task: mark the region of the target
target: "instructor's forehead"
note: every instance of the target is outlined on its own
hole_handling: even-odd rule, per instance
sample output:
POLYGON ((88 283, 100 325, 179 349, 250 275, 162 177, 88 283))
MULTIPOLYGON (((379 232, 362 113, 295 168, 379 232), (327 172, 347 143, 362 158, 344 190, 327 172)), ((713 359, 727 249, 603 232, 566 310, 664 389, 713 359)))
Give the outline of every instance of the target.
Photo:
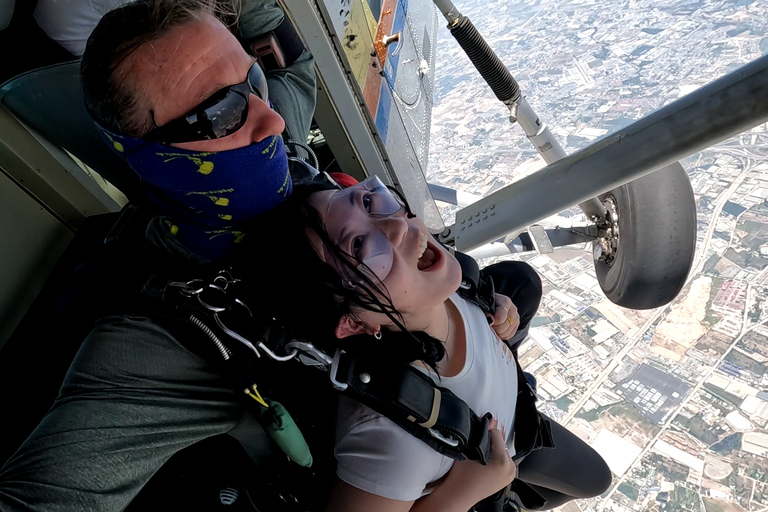
POLYGON ((203 14, 199 18, 171 28, 162 36, 137 48, 122 65, 120 71, 138 91, 148 110, 152 110, 157 124, 161 126, 171 120, 183 115, 220 89, 243 81, 253 61, 229 29, 213 16, 203 14))

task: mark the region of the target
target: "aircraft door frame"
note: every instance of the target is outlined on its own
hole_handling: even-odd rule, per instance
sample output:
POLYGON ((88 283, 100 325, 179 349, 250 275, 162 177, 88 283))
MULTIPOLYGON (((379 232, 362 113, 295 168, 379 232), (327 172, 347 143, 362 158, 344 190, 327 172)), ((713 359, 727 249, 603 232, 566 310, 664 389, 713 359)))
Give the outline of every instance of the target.
MULTIPOLYGON (((406 126, 401 109, 382 75, 385 70, 396 82, 398 60, 390 55, 395 47, 383 45, 383 39, 395 23, 404 24, 408 4, 428 6, 436 25, 437 16, 430 0, 382 0, 381 20, 376 22, 367 0, 281 0, 281 5, 315 59, 318 84, 318 97, 315 118, 341 169, 358 178, 375 174, 386 184, 397 187, 409 201, 414 212, 423 217, 432 231, 441 232, 444 226, 425 179, 427 149, 420 153, 414 149, 409 139, 417 132, 406 126), (336 21, 328 9, 335 9, 336 21), (386 69, 382 70, 381 57, 386 69), (339 16, 346 18, 340 23, 339 16)), ((431 108, 431 93, 429 107, 419 127, 423 134, 425 126, 427 142, 431 108)))

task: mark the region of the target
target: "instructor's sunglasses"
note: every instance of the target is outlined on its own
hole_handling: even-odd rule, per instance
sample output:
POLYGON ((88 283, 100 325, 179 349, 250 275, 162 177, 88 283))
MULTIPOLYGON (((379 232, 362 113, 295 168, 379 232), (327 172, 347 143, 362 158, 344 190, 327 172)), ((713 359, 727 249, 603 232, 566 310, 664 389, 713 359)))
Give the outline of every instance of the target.
POLYGON ((244 82, 222 88, 200 104, 182 116, 154 129, 144 138, 150 141, 168 144, 217 139, 233 134, 245 124, 248 115, 249 95, 253 93, 265 102, 268 102, 268 92, 266 76, 257 61, 251 67, 244 82))

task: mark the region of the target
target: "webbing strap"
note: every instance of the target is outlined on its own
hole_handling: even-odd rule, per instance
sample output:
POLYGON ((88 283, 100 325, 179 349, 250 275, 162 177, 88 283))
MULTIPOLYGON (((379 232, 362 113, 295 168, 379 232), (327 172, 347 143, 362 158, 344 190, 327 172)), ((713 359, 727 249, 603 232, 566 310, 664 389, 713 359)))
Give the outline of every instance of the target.
POLYGON ((490 454, 490 437, 488 433, 489 415, 478 417, 465 402, 448 389, 436 385, 429 376, 415 368, 407 366, 395 371, 390 368, 385 371, 358 359, 343 358, 337 375, 347 386, 345 393, 388 418, 413 435, 417 437, 442 454, 456 460, 468 459, 486 463, 490 454))
POLYGON ((437 387, 433 387, 433 400, 432 409, 429 418, 426 422, 419 423, 419 425, 426 428, 430 428, 434 426, 437 422, 439 414, 441 401, 441 390, 437 387))
POLYGON ((496 308, 495 303, 495 290, 493 281, 489 278, 486 278, 481 275, 477 262, 472 257, 455 250, 454 254, 462 269, 462 283, 458 291, 459 295, 476 305, 485 313, 493 314, 496 308))
POLYGON ((287 66, 296 61, 305 48, 303 42, 290 21, 286 15, 278 27, 274 28, 274 33, 279 42, 284 54, 287 66))

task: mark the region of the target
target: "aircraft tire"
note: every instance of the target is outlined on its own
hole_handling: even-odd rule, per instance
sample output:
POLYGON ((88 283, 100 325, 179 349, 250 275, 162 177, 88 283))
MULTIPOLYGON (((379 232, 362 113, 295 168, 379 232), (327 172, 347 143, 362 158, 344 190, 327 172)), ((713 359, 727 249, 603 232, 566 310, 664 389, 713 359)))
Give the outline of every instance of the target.
POLYGON ((619 235, 615 258, 611 266, 595 258, 596 276, 606 297, 616 304, 632 309, 651 309, 668 304, 676 297, 684 285, 691 268, 695 251, 697 221, 695 200, 691 184, 682 165, 676 162, 668 166, 600 196, 600 200, 612 202, 618 215, 619 235))

